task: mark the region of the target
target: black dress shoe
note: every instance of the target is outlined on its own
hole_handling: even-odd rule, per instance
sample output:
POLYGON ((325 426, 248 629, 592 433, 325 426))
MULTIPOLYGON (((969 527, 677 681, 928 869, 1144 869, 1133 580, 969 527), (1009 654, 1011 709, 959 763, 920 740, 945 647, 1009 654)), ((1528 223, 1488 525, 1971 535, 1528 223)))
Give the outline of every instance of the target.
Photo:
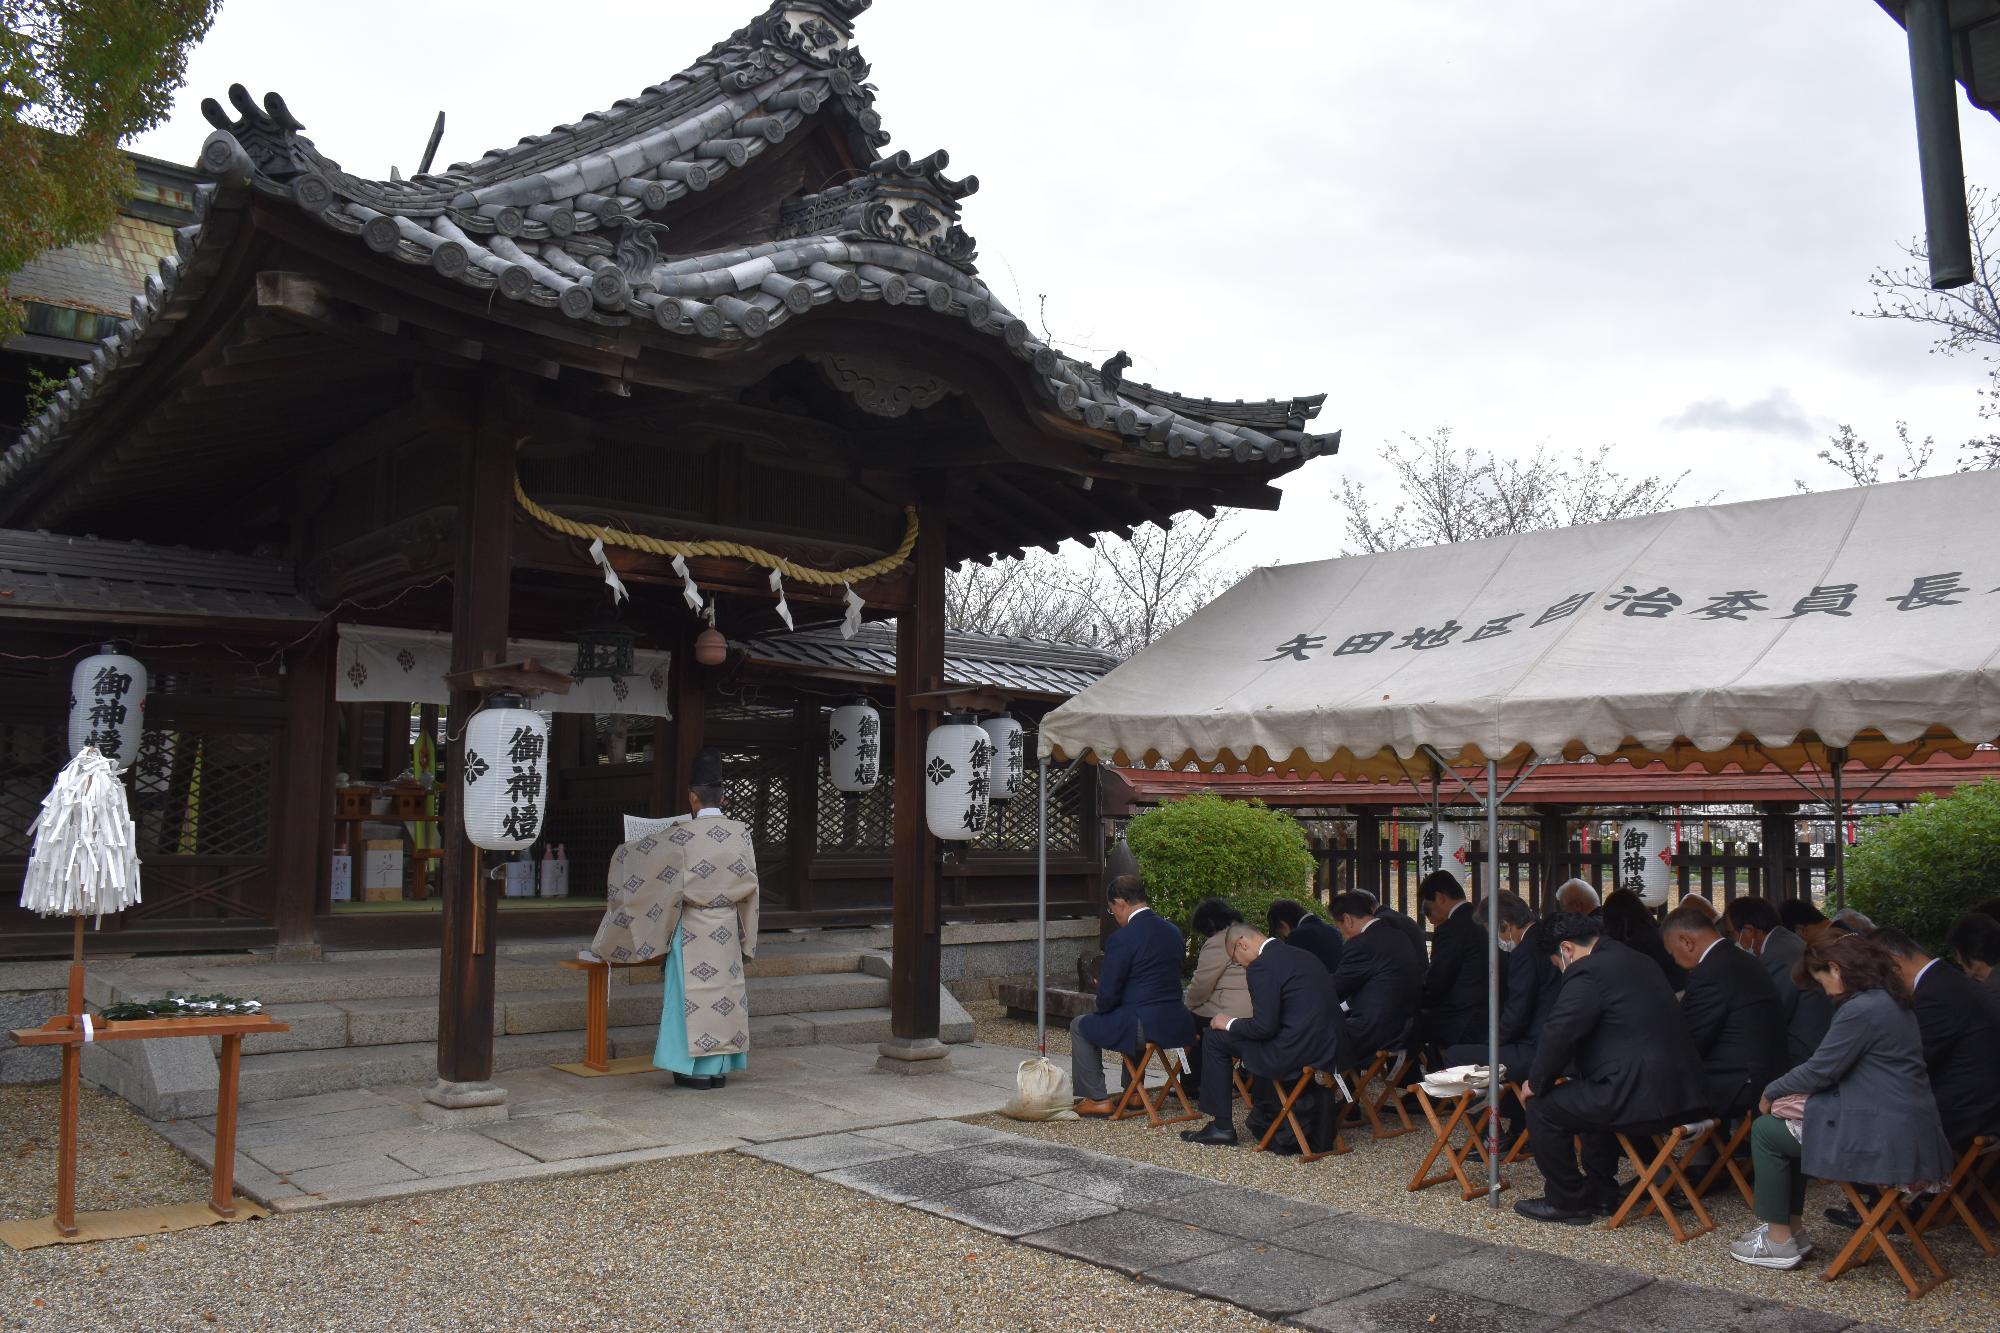
POLYGON ((1545 1198, 1521 1200, 1514 1205, 1514 1212, 1532 1220, 1576 1226, 1589 1225, 1593 1217, 1593 1210, 1576 1211, 1562 1207, 1545 1198))
POLYGON ((711 1077, 711 1086, 716 1089, 720 1089, 726 1086, 726 1075, 718 1074, 711 1077))
POLYGON ((1220 1120, 1211 1122, 1207 1127, 1197 1131, 1183 1131, 1180 1136, 1184 1141, 1205 1146, 1235 1146, 1240 1141, 1233 1127, 1225 1126, 1220 1120))
POLYGON ((678 1087, 691 1088, 696 1086, 696 1082, 691 1076, 677 1072, 672 1074, 674 1085, 678 1087))
POLYGON ((1832 1224, 1851 1230, 1858 1229, 1862 1221, 1860 1214, 1849 1203, 1824 1209, 1824 1217, 1832 1224))

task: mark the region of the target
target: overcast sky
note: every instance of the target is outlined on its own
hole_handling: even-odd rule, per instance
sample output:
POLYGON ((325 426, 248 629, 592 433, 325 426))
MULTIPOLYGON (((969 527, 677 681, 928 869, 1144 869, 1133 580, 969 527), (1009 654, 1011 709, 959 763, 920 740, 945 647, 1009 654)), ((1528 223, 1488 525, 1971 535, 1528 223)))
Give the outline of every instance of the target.
MULTIPOLYGON (((1838 422, 1885 442, 1899 418, 1949 446, 1978 431, 1979 362, 1933 356, 1921 329, 1859 320, 1868 273, 1922 227, 1907 61, 1901 30, 1870 0, 1580 0, 1279 3, 1275 0, 878 0, 857 26, 894 148, 950 150, 952 171, 981 179, 964 212, 994 292, 1032 322, 1042 293, 1053 334, 1094 359, 1127 348, 1137 377, 1186 393, 1228 398, 1328 392, 1318 427, 1345 429, 1342 453, 1293 474, 1279 515, 1254 517, 1244 556, 1286 562, 1339 554, 1342 537, 1330 494, 1343 472, 1376 482, 1384 444, 1448 423, 1462 443, 1509 452, 1613 445, 1626 471, 1691 472, 1683 497, 1741 499, 1788 492, 1838 422)), ((449 113, 440 162, 459 161, 605 106, 677 71, 758 11, 757 0, 607 1, 576 24, 545 3, 226 0, 170 122, 133 146, 190 162, 208 129, 197 107, 235 82, 282 93, 320 149, 356 173, 412 172, 437 109, 449 113)), ((1968 180, 2000 184, 2000 122, 1960 103, 1968 180)))

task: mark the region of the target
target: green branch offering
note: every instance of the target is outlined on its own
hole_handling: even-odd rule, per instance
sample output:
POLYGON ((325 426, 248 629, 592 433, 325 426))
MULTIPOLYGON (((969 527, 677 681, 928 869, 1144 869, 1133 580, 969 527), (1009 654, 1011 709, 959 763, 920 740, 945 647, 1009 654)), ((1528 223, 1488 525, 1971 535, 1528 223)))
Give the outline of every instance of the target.
POLYGON ((261 1001, 219 994, 179 996, 170 992, 167 996, 154 1001, 121 1003, 102 1007, 98 1015, 104 1021, 124 1021, 163 1018, 190 1018, 258 1014, 264 1009, 261 1001))

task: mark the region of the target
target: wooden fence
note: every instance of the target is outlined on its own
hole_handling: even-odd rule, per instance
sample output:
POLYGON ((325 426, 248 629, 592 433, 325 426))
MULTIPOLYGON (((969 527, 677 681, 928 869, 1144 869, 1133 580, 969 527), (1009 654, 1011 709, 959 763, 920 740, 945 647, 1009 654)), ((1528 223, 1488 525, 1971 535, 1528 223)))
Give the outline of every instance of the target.
MULTIPOLYGON (((1674 881, 1669 906, 1688 892, 1700 892, 1719 908, 1739 896, 1762 896, 1774 900, 1823 897, 1831 851, 1824 843, 1800 842, 1767 847, 1758 842, 1682 842, 1673 859, 1674 881)), ((1349 887, 1365 888, 1385 903, 1417 917, 1418 853, 1413 839, 1378 838, 1373 857, 1366 857, 1351 820, 1303 819, 1317 863, 1315 893, 1321 902, 1349 887)), ((1499 856, 1500 883, 1541 911, 1549 910, 1552 889, 1573 876, 1592 884, 1602 895, 1615 887, 1619 851, 1616 839, 1568 839, 1546 857, 1540 839, 1503 839, 1499 856)), ((1474 897, 1483 895, 1488 864, 1483 841, 1467 844, 1465 883, 1474 897)))

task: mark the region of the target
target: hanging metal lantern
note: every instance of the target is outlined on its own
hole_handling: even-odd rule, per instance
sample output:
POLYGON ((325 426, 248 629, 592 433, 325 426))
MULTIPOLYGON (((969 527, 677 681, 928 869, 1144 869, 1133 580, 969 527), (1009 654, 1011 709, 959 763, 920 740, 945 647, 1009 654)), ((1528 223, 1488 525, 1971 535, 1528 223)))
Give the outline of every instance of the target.
POLYGON ((67 750, 71 758, 86 746, 93 746, 119 769, 131 766, 138 754, 144 723, 143 714, 148 688, 148 675, 143 665, 131 656, 116 652, 113 645, 105 644, 99 653, 79 661, 72 674, 67 750))
POLYGON ((967 842, 983 833, 987 821, 992 745, 985 731, 968 715, 948 714, 927 739, 925 770, 927 824, 933 836, 948 842, 967 842))
POLYGON ((1010 801, 1020 794, 1025 770, 1025 736, 1022 724, 1010 716, 1003 715, 983 720, 980 724, 993 748, 989 800, 999 802, 1010 801))
POLYGON ((593 627, 577 633, 574 665, 569 673, 573 679, 616 678, 633 674, 637 633, 623 625, 612 623, 593 627))
POLYGON ((1622 824, 1619 836, 1617 886, 1638 893, 1646 906, 1656 908, 1666 904, 1673 879, 1672 860, 1673 844, 1671 830, 1666 824, 1654 821, 1627 821, 1622 824))
POLYGON ((518 696, 500 695, 470 719, 466 731, 462 778, 464 822, 468 838, 475 846, 492 851, 514 851, 528 848, 541 836, 547 784, 549 715, 524 707, 518 696))
POLYGON ((856 698, 832 710, 828 728, 828 773, 833 786, 842 793, 857 794, 873 791, 880 776, 881 724, 879 712, 864 698, 856 698))

